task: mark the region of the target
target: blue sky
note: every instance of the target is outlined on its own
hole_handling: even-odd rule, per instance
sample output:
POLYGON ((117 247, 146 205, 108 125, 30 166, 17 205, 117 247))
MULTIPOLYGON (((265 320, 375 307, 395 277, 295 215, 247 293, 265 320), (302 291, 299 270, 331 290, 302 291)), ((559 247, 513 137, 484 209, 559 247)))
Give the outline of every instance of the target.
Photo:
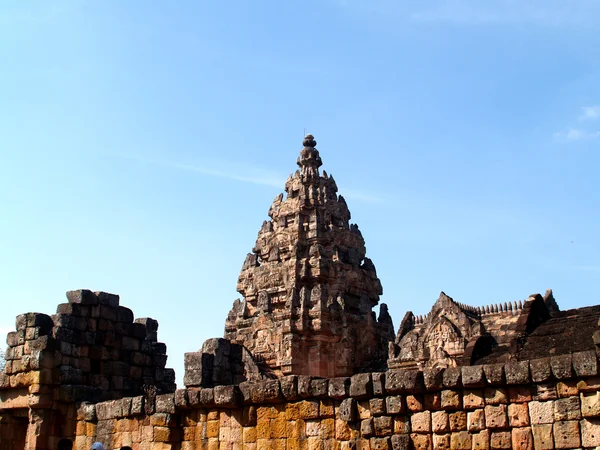
POLYGON ((170 366, 175 368, 181 385, 184 352, 198 350, 206 338, 222 335, 225 317, 235 297, 237 275, 272 202, 295 167, 304 131, 314 133, 327 172, 334 176, 366 240, 368 254, 375 262, 396 327, 407 309, 424 315, 442 290, 461 302, 473 305, 518 300, 551 287, 562 309, 594 304, 600 283, 600 182, 597 173, 600 161, 600 3, 592 0, 466 1, 329 0, 272 2, 108 1, 0 2, 0 255, 1 333, 13 328, 15 315, 28 311, 53 313, 67 290, 81 288, 114 292, 139 316, 159 319, 159 339, 167 343, 170 366))

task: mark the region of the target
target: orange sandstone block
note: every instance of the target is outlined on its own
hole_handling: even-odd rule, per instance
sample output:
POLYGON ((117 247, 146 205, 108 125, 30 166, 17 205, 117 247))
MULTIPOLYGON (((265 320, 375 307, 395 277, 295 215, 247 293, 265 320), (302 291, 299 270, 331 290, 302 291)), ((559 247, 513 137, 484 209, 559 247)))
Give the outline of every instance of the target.
POLYGON ((270 422, 270 437, 276 439, 282 439, 287 437, 287 422, 283 419, 272 419, 270 422))
POLYGON ((257 439, 257 434, 256 427, 244 427, 243 430, 242 439, 244 443, 255 443, 257 439))
POLYGON ((269 439, 270 437, 270 420, 263 420, 261 421, 259 420, 256 427, 257 439, 269 439))
POLYGON ((153 438, 155 442, 169 442, 171 435, 171 430, 167 427, 155 426, 153 430, 153 438))
POLYGON ((209 438, 217 438, 219 435, 219 421, 217 420, 209 420, 207 423, 206 433, 206 437, 209 438))

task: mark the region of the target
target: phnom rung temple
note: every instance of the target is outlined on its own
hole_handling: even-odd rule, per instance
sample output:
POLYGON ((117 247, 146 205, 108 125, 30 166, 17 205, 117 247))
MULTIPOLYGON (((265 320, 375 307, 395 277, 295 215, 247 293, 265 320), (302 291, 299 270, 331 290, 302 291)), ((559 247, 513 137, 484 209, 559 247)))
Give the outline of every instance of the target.
POLYGON ((484 305, 464 305, 442 292, 426 316, 405 312, 395 328, 386 304, 380 302, 382 287, 373 262, 366 255, 365 241, 331 175, 321 170, 322 161, 313 135, 306 135, 297 163, 300 168, 285 181, 284 192, 275 198, 250 253, 244 258, 236 287, 242 298, 235 300, 225 320, 224 337, 206 340, 198 351, 185 354, 184 388, 177 388, 173 369, 167 368, 167 346, 158 340, 158 321, 138 317, 113 294, 83 290, 67 291, 67 301, 58 305, 55 314, 28 313, 17 316, 15 330, 8 334, 4 373, 0 373, 0 450, 55 450, 60 440, 70 440, 76 450, 88 450, 99 441, 109 450, 129 446, 135 450, 253 450, 542 449, 600 449, 599 305, 562 311, 550 290, 518 300, 484 305))

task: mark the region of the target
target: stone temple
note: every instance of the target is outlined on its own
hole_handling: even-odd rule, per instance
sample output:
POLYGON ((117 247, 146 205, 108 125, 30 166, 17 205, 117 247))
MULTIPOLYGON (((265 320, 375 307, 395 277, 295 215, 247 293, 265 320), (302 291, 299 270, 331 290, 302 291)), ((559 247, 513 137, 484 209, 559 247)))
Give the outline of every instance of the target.
POLYGON ((359 371, 382 367, 387 353, 387 342, 393 339, 394 329, 385 304, 381 305, 378 319, 373 311, 383 291, 373 263, 366 255, 365 243, 358 226, 350 223, 351 214, 344 198, 340 195, 333 177, 319 171, 322 162, 313 136, 307 134, 297 163, 300 168, 285 182, 285 193, 276 197, 268 212, 270 219, 262 224, 255 246, 245 259, 237 286, 244 300, 235 302, 226 322, 225 338, 246 348, 276 375, 299 374, 325 377, 348 376, 359 371))
POLYGON ((158 322, 150 318, 138 318, 113 294, 83 290, 67 291, 67 302, 59 304, 55 314, 32 313, 20 314, 7 338, 6 365, 0 376, 0 450, 51 450, 70 442, 76 450, 89 450, 97 440, 109 449, 129 446, 134 450, 280 450, 515 449, 600 449, 600 305, 561 311, 551 290, 519 300, 481 306, 464 305, 442 292, 428 314, 418 317, 408 310, 395 329, 385 304, 379 304, 382 287, 358 226, 350 223, 350 211, 332 176, 320 171, 322 163, 313 135, 306 135, 297 163, 299 168, 285 183, 285 193, 276 197, 252 249, 243 262, 236 288, 243 298, 236 300, 226 319, 224 337, 206 340, 197 351, 185 354, 184 388, 176 388, 174 371, 167 367, 167 346, 158 340, 158 322))

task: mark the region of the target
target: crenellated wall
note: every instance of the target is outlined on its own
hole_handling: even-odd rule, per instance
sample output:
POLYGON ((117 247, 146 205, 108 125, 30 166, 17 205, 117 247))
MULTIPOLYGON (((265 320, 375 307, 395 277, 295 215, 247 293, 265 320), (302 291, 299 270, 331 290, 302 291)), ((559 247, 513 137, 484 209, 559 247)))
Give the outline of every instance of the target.
POLYGON ((600 382, 596 352, 588 351, 563 356, 507 363, 456 368, 357 374, 349 378, 320 379, 303 376, 288 376, 280 379, 209 388, 177 390, 174 394, 130 398, 80 406, 76 418, 75 449, 88 449, 98 439, 111 449, 130 444, 134 450, 190 449, 378 449, 511 449, 595 448, 600 445, 600 382))

